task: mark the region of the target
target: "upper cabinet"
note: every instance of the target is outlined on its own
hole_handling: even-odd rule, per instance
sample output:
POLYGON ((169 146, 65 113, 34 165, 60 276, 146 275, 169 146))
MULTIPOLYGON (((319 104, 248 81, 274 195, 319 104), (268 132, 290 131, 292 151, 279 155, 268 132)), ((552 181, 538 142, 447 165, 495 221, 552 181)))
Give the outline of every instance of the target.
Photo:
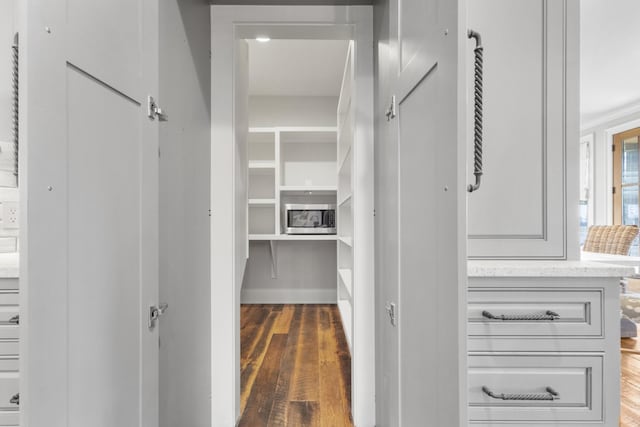
MULTIPOLYGON (((484 171, 481 189, 468 195, 468 218, 469 256, 475 258, 572 258, 577 256, 577 210, 578 84, 579 80, 578 57, 578 6, 576 0, 469 0, 468 5, 468 26, 481 34, 484 48, 484 171)), ((469 112, 469 135, 473 136, 473 84, 468 86, 469 112)), ((473 166, 473 139, 469 137, 468 162, 473 166)), ((472 65, 473 42, 469 41, 469 58, 472 65)), ((468 81, 473 82, 473 67, 468 68, 468 81)), ((472 168, 469 166, 469 182, 473 181, 472 168)))

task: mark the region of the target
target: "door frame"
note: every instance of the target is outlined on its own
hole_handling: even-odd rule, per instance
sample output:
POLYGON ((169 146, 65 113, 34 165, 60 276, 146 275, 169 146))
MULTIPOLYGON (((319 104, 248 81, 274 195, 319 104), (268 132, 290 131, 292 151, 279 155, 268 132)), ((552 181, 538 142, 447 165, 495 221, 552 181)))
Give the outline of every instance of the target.
POLYGON ((239 312, 242 275, 247 258, 236 253, 235 229, 245 218, 245 213, 229 207, 234 206, 235 184, 233 166, 235 162, 234 109, 234 41, 240 38, 253 38, 268 25, 270 38, 297 39, 353 39, 356 45, 356 102, 358 106, 355 143, 365 146, 370 152, 370 165, 363 165, 364 183, 360 188, 363 193, 361 226, 363 231, 369 230, 369 235, 363 237, 360 258, 370 260, 359 274, 362 284, 359 294, 354 294, 354 329, 359 336, 353 340, 352 357, 352 411, 354 423, 359 426, 375 426, 375 416, 374 273, 373 208, 373 148, 374 110, 373 89, 374 76, 373 63, 373 10, 371 6, 241 6, 213 5, 211 9, 212 89, 211 204, 211 282, 212 378, 212 418, 214 426, 235 425, 240 415, 240 343, 239 312), (365 215, 369 203, 371 215, 365 215))
MULTIPOLYGON (((614 185, 613 174, 614 174, 613 159, 613 152, 611 148, 614 143, 614 138, 616 134, 622 133, 635 128, 640 127, 640 119, 637 119, 628 121, 615 126, 609 127, 604 130, 604 138, 606 157, 606 188, 606 195, 605 200, 606 204, 607 224, 613 224, 614 219, 613 212, 613 196, 611 192, 614 185)), ((595 195, 596 199, 599 196, 595 195)))

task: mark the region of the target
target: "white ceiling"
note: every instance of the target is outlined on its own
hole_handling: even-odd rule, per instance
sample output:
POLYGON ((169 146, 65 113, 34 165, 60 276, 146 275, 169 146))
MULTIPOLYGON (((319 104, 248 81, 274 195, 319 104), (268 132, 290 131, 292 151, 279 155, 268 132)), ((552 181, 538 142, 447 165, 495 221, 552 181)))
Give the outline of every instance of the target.
POLYGON ((291 96, 338 96, 342 78, 348 45, 348 41, 340 40, 272 40, 266 43, 260 43, 254 40, 248 40, 249 46, 249 89, 250 95, 291 96))
POLYGON ((583 122, 591 120, 604 113, 640 102, 640 0, 581 0, 580 4, 581 10, 581 113, 583 122))

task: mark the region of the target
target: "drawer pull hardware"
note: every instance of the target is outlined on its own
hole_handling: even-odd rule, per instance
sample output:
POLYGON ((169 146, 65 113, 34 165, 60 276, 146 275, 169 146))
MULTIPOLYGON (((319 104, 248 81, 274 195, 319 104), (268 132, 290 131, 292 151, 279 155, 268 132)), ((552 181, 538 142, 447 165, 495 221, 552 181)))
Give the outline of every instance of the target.
POLYGON ((468 30, 468 39, 475 38, 476 46, 474 50, 475 55, 474 68, 474 168, 475 184, 468 184, 467 191, 471 193, 479 189, 481 182, 481 178, 483 174, 483 48, 480 34, 473 30, 468 30))
POLYGON ((11 318, 10 318, 8 322, 11 324, 19 325, 19 315, 16 315, 11 318))
POLYGON ((513 315, 495 315, 490 312, 486 310, 482 312, 482 316, 488 319, 496 320, 511 321, 552 321, 557 320, 561 317, 556 313, 548 309, 544 314, 535 314, 513 315))
POLYGON ((14 395, 13 395, 10 400, 9 403, 17 405, 21 404, 20 403, 20 394, 18 393, 14 395))
POLYGON ((553 401, 559 399, 559 394, 554 389, 550 387, 546 387, 546 393, 537 393, 515 394, 508 394, 502 393, 498 394, 493 392, 487 387, 483 385, 482 390, 486 395, 492 398, 497 399, 508 401, 525 401, 523 400, 532 401, 553 401))

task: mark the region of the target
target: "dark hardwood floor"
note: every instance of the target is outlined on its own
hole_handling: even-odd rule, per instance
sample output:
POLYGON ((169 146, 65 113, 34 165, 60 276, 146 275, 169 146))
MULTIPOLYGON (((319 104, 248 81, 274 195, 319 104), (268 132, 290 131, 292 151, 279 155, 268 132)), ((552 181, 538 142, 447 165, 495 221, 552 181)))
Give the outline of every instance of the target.
POLYGON ((640 427, 640 344, 639 339, 627 338, 621 340, 621 406, 620 427, 640 427))
POLYGON ((353 427, 350 413, 351 379, 351 359, 336 305, 242 305, 241 313, 241 419, 238 425, 244 427, 276 426, 353 427))

